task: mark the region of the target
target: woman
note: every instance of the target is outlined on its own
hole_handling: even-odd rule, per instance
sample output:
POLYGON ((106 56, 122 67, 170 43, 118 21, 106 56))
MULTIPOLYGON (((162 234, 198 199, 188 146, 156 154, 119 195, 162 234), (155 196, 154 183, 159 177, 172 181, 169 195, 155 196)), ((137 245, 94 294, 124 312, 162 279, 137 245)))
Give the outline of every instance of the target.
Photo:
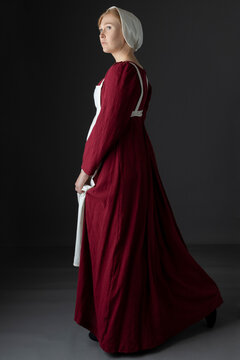
POLYGON ((223 300, 216 284, 191 256, 178 228, 160 177, 153 149, 144 124, 152 90, 145 71, 133 53, 142 46, 143 38, 141 23, 135 15, 114 5, 101 15, 98 22, 100 34, 100 41, 104 52, 112 54, 116 62, 110 67, 95 89, 95 102, 97 113, 89 131, 83 154, 81 172, 75 184, 76 191, 80 194, 84 185, 94 176, 94 185, 86 192, 86 196, 76 302, 74 321, 90 331, 89 336, 98 341, 102 349, 109 353, 121 352, 126 353, 153 348, 192 324, 205 318, 209 327, 214 325, 216 318, 216 308, 222 304, 223 300))

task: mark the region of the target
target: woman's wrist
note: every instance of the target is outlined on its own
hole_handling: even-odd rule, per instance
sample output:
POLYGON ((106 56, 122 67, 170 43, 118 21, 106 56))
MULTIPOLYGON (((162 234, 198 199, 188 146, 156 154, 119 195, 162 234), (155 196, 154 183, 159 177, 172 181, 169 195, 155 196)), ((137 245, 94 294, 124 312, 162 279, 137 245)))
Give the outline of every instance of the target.
POLYGON ((88 177, 90 177, 90 175, 88 175, 81 167, 81 172, 79 172, 87 176, 88 177))
POLYGON ((81 169, 80 176, 81 179, 83 184, 85 184, 90 177, 89 175, 85 173, 83 169, 81 169))

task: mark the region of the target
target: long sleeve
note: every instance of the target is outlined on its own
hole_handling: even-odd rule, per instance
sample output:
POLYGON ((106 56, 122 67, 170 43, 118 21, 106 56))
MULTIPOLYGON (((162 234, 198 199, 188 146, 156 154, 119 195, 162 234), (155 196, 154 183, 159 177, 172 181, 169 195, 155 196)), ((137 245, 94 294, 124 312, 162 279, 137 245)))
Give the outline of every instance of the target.
POLYGON ((131 119, 131 113, 135 108, 141 91, 139 78, 135 67, 127 62, 118 62, 111 66, 105 76, 103 85, 101 91, 101 109, 95 124, 89 137, 85 144, 81 167, 87 175, 92 175, 98 167, 103 159, 114 146, 122 135, 126 130, 131 119))

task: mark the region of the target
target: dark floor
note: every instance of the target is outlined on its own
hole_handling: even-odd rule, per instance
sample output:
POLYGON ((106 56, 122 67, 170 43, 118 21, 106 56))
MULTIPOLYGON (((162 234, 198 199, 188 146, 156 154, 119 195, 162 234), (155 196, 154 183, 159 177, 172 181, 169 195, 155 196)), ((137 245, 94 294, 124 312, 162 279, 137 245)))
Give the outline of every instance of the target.
MULTIPOLYGON (((98 343, 89 339, 88 330, 80 326, 73 320, 74 314, 78 268, 72 265, 74 252, 74 248, 0 248, 0 276, 1 286, 0 309, 0 360, 38 360, 107 359, 115 356, 106 353, 100 348, 98 343)), ((189 250, 196 260, 216 282, 221 292, 224 302, 218 309, 217 321, 213 329, 207 328, 204 319, 188 328, 153 350, 140 355, 119 355, 124 358, 143 357, 147 359, 176 360, 212 360, 216 359, 231 360, 240 359, 240 245, 188 245, 189 250)))

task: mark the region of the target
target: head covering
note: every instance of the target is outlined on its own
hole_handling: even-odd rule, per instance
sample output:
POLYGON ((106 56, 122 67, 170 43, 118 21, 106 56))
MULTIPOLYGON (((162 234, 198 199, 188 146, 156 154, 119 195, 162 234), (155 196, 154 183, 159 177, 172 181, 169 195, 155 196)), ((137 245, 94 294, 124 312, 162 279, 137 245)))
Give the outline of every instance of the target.
POLYGON ((115 6, 113 6, 107 9, 107 10, 115 8, 118 12, 120 16, 122 27, 122 32, 125 39, 128 45, 136 51, 140 48, 143 42, 143 31, 141 23, 139 19, 132 13, 128 11, 115 6))

